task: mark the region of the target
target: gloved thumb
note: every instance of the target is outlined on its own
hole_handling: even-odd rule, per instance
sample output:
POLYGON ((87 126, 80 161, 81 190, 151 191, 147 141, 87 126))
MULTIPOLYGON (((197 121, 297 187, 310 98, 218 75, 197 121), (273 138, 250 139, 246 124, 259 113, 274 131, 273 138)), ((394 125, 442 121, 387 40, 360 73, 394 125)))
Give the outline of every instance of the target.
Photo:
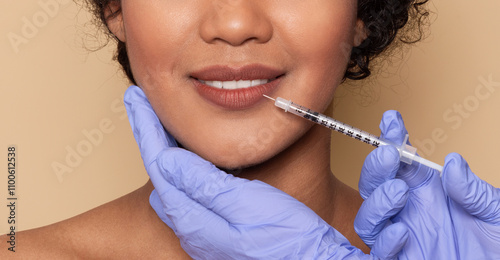
POLYGON ((151 194, 149 199, 150 203, 150 204, 162 221, 166 224, 175 232, 176 232, 176 228, 172 222, 164 212, 163 203, 156 190, 157 189, 154 189, 151 194))
POLYGON ((485 222, 493 224, 500 224, 500 189, 494 187, 488 183, 482 180, 472 172, 469 166, 462 156, 456 153, 451 153, 446 157, 443 171, 442 180, 443 187, 448 196, 470 214, 485 222))
POLYGON ((401 115, 398 111, 393 110, 389 110, 384 113, 379 127, 381 131, 381 135, 380 137, 384 139, 392 142, 398 145, 402 144, 405 137, 408 133, 406 129, 401 115))
MULTIPOLYGON (((394 178, 398 172, 401 164, 399 160, 400 155, 396 148, 388 146, 381 146, 370 153, 365 160, 364 164, 361 171, 360 180, 358 185, 360 193, 363 199, 368 198, 374 190, 386 181, 394 178)), ((407 133, 403 120, 399 112, 394 110, 385 111, 379 126, 381 131, 380 137, 397 145, 400 145, 403 141, 407 133)))
POLYGON ((372 151, 366 158, 361 171, 358 187, 361 197, 366 200, 371 195, 373 191, 386 182, 395 178, 400 165, 399 158, 399 152, 394 147, 388 146, 382 146, 372 151))
MULTIPOLYGON (((408 133, 406 129, 402 118, 400 113, 394 110, 390 110, 385 112, 382 119, 380 124, 381 134, 381 138, 392 142, 396 145, 400 146, 404 141, 408 133)), ((427 180, 428 180, 430 175, 434 173, 432 169, 428 167, 415 162, 411 164, 401 162, 396 177, 405 181, 411 188, 419 186, 427 180)))
POLYGON ((377 256, 380 259, 387 260, 398 259, 398 255, 405 245, 408 239, 409 235, 409 231, 406 225, 402 223, 395 223, 385 228, 377 239, 371 251, 371 255, 377 256))

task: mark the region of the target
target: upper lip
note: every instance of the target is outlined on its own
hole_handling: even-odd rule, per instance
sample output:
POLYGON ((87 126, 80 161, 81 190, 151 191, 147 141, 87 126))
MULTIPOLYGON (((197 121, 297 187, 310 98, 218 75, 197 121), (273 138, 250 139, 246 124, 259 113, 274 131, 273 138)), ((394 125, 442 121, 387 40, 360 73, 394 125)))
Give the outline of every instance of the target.
POLYGON ((284 74, 284 71, 263 65, 257 64, 253 64, 240 67, 232 67, 225 65, 216 65, 207 67, 197 71, 193 72, 190 76, 196 79, 206 81, 232 81, 245 80, 268 79, 274 79, 284 74))

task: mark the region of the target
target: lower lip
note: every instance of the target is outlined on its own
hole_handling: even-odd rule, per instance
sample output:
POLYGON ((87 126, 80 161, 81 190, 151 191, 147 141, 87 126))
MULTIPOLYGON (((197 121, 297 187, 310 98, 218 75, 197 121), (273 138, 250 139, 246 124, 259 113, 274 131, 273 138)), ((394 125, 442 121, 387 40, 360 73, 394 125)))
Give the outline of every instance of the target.
POLYGON ((200 95, 207 100, 215 104, 224 108, 234 110, 245 109, 251 107, 257 103, 262 99, 264 94, 269 95, 279 84, 281 80, 281 76, 274 80, 265 84, 241 89, 221 89, 204 84, 196 79, 192 79, 197 90, 200 95))

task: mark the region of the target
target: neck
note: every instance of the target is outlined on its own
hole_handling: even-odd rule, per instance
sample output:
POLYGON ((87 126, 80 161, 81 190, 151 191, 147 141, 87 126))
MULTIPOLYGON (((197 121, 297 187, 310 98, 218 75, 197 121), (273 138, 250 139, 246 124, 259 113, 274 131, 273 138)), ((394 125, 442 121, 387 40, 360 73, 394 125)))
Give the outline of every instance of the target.
POLYGON ((287 193, 305 204, 312 209, 326 221, 330 223, 333 221, 335 209, 335 200, 338 194, 338 187, 342 185, 334 176, 331 172, 330 165, 330 140, 331 132, 327 129, 315 124, 301 139, 269 161, 259 165, 245 169, 238 177, 250 179, 257 179, 267 183, 287 193))

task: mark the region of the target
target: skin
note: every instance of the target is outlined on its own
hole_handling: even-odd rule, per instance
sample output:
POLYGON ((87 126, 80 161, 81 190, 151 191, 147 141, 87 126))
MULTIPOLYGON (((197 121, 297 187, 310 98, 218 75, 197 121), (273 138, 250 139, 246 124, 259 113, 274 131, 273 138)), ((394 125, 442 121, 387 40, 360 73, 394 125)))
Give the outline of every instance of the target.
MULTIPOLYGON (((312 1, 284 0, 267 1, 211 0, 166 1, 162 0, 141 1, 121 0, 121 14, 108 21, 108 25, 115 36, 126 43, 134 77, 147 96, 165 128, 185 147, 222 168, 235 169, 239 177, 262 180, 286 192, 307 205, 350 240, 353 245, 365 251, 370 251, 353 231, 353 221, 362 200, 357 191, 340 182, 330 170, 330 130, 277 110, 272 102, 263 99, 253 106, 242 110, 225 109, 207 101, 198 94, 191 81, 190 73, 212 65, 224 65, 236 68, 250 64, 261 64, 284 71, 284 76, 272 95, 286 98, 317 111, 324 111, 331 102, 336 87, 341 83, 348 61, 350 47, 360 43, 364 37, 363 25, 356 17, 357 1, 337 0, 316 0, 312 1)), ((147 202, 153 187, 149 181, 145 186, 130 194, 74 218, 42 228, 18 233, 18 253, 13 256, 24 257, 31 255, 63 258, 78 256, 82 258, 162 257, 180 259, 186 256, 173 233, 155 214, 147 202)), ((118 10, 120 3, 113 3, 108 11, 118 10)), ((8 251, 1 250, 0 257, 8 251)))

